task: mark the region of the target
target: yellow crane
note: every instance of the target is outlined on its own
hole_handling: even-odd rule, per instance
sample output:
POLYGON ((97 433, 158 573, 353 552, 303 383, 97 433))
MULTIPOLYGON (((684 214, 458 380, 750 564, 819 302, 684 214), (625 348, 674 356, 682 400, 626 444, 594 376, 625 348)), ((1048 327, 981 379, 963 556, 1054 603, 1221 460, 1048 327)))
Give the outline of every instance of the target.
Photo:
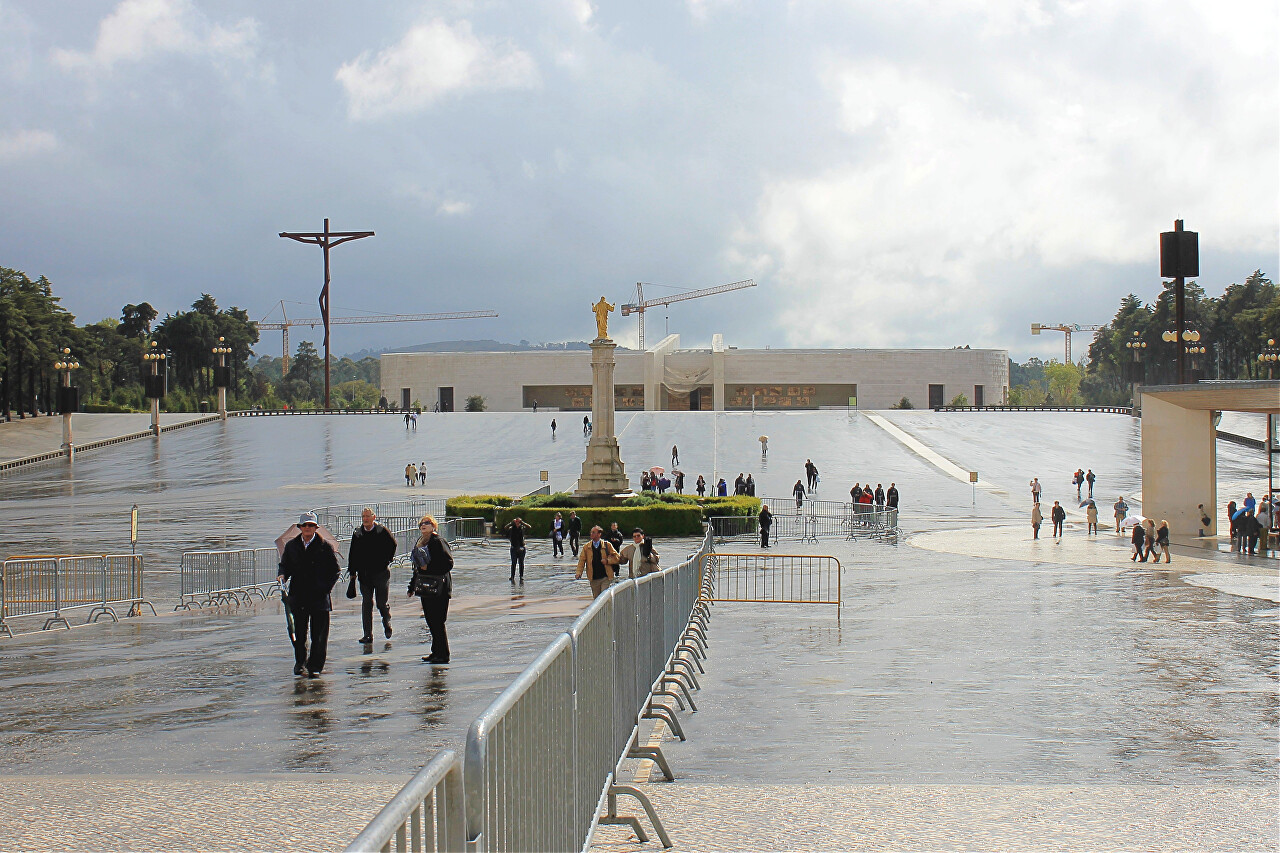
POLYGON ((1098 331, 1103 326, 1095 325, 1065 324, 1051 325, 1031 323, 1031 335, 1039 335, 1043 331, 1059 331, 1065 333, 1065 364, 1072 364, 1072 332, 1098 331))
MULTIPOLYGON (((420 314, 379 314, 348 317, 330 317, 329 324, 352 324, 375 323, 409 322, 498 317, 498 312, 486 311, 451 312, 420 314)), ((259 330, 278 330, 282 332, 283 340, 283 373, 287 375, 289 368, 289 327, 294 326, 308 326, 313 328, 323 323, 323 318, 288 319, 283 302, 279 305, 284 322, 272 322, 258 321, 254 323, 259 330)))
POLYGON ((622 316, 628 316, 633 313, 638 315, 638 349, 644 350, 644 318, 646 309, 658 305, 667 306, 671 304, 697 298, 723 293, 755 286, 755 282, 750 279, 717 286, 684 292, 645 301, 643 288, 646 283, 636 282, 636 302, 622 305, 621 312, 622 316))

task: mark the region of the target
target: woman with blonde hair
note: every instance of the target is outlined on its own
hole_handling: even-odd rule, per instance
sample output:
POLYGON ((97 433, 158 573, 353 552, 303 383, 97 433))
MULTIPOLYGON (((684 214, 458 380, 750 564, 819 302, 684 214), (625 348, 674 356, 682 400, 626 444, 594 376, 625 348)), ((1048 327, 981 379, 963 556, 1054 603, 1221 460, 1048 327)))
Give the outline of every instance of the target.
MULTIPOLYGON (((1166 563, 1170 563, 1170 532, 1167 520, 1162 520, 1159 528, 1156 533, 1156 544, 1160 548, 1166 563)), ((1159 562, 1159 555, 1156 555, 1156 562, 1159 562)))
POLYGON ((409 596, 417 595, 421 601, 424 616, 432 637, 431 655, 422 657, 424 661, 435 664, 449 664, 450 653, 445 625, 452 586, 453 559, 447 543, 437 532, 438 525, 432 514, 423 515, 419 524, 420 536, 411 554, 413 569, 408 591, 409 596))

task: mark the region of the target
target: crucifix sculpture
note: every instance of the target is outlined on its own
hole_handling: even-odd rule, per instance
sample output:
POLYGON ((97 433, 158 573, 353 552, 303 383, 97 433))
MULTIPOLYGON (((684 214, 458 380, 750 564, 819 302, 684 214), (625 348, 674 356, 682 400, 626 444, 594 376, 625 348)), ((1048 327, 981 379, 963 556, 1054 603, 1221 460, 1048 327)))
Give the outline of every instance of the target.
POLYGON ((331 248, 346 242, 373 236, 374 231, 350 232, 330 232, 329 227, 329 219, 325 217, 323 232, 300 233, 280 232, 279 237, 322 246, 324 262, 324 283, 319 299, 319 305, 324 327, 325 375, 324 406, 325 410, 330 410, 330 361, 329 303, 330 271, 329 252, 331 248))

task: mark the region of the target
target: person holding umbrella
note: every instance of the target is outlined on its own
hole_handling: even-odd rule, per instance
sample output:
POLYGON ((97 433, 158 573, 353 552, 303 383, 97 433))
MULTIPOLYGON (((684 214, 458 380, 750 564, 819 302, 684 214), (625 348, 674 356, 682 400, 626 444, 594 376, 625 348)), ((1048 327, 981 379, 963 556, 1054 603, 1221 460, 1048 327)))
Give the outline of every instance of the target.
POLYGON ((453 586, 451 574, 453 559, 446 541, 438 535, 436 519, 430 514, 422 516, 419 525, 420 537, 411 554, 413 571, 408 590, 409 597, 417 595, 421 601, 424 616, 432 637, 431 655, 422 657, 424 661, 434 664, 449 664, 450 652, 445 625, 453 586))
POLYGON ((295 675, 318 676, 323 670, 327 654, 327 642, 330 628, 331 592, 339 577, 340 571, 334 547, 323 537, 316 535, 319 527, 317 515, 307 511, 298 518, 299 534, 285 544, 279 567, 278 579, 287 608, 292 612, 294 628, 295 675), (308 630, 311 635, 311 646, 308 654, 307 641, 308 630))

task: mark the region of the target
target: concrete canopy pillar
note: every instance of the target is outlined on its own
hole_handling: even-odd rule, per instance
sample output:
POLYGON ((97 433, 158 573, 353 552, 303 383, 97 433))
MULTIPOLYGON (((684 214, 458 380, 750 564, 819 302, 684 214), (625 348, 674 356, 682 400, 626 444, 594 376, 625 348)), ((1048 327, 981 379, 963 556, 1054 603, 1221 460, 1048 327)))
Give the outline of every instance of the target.
POLYGON ((666 368, 666 355, 679 347, 679 335, 671 334, 645 352, 644 361, 645 411, 658 411, 664 408, 664 384, 666 368))
POLYGON ((1216 433, 1211 410, 1183 408, 1153 395, 1144 397, 1141 424, 1142 458, 1142 515, 1157 522, 1167 519, 1172 535, 1195 536, 1202 527, 1198 505, 1203 504, 1212 520, 1204 535, 1216 535, 1216 433))

